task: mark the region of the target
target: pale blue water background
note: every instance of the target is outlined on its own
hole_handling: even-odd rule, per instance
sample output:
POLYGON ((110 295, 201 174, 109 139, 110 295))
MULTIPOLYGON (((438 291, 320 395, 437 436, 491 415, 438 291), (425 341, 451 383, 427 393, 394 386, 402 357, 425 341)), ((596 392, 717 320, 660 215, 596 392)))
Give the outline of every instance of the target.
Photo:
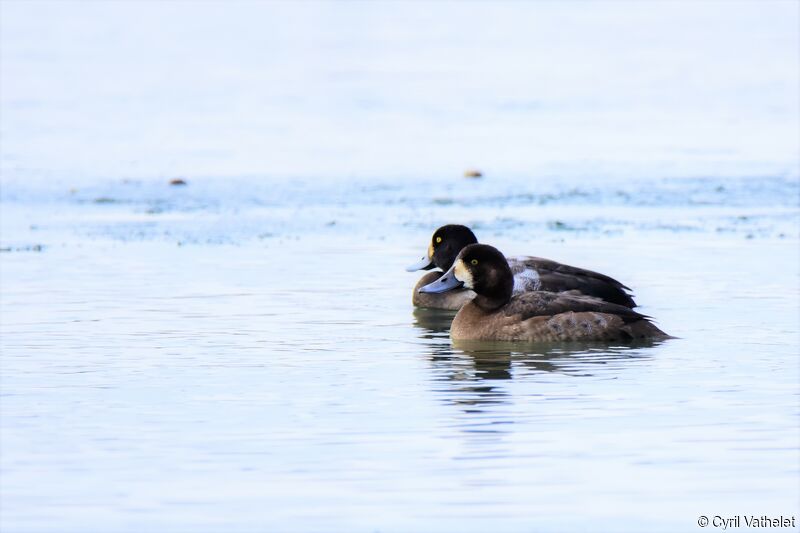
POLYGON ((791 2, 528 3, 486 4, 5 2, 0 5, 0 128, 2 136, 0 227, 0 388, 0 530, 4 532, 215 531, 699 531, 698 516, 800 515, 800 360, 800 245, 798 166, 798 6, 791 2), (402 269, 421 255, 433 229, 446 221, 468 223, 481 238, 510 254, 535 254, 607 272, 634 287, 641 309, 677 338, 654 346, 452 346, 447 334, 448 314, 414 311, 409 296, 417 276, 402 269), (481 181, 459 177, 472 166, 486 171, 481 181), (166 184, 176 176, 188 180, 186 188, 166 184))

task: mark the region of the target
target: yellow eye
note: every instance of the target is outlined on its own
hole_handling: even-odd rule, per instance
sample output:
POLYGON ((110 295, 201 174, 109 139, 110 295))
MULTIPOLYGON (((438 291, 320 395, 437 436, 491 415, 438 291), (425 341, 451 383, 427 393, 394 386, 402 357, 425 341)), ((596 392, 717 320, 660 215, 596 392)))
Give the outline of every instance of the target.
POLYGON ((435 240, 435 241, 437 244, 442 242, 442 238, 441 236, 437 236, 435 240))
POLYGON ((477 259, 473 259, 469 262, 473 265, 477 265, 478 264, 478 260, 477 259))

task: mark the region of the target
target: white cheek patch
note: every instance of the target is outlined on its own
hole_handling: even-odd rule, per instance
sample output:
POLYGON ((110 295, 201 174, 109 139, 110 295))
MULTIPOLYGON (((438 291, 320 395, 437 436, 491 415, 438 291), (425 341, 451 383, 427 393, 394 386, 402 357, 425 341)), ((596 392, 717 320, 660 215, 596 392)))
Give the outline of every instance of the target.
POLYGON ((454 273, 455 278, 463 283, 465 287, 472 289, 473 287, 473 281, 472 276, 469 270, 465 265, 462 260, 459 259, 455 264, 454 273))

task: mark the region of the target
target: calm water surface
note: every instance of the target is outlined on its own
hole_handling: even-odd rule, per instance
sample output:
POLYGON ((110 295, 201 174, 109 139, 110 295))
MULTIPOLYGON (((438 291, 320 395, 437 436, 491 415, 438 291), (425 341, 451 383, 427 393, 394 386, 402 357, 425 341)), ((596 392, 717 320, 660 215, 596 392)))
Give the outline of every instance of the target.
POLYGON ((796 514, 798 497, 798 242, 795 180, 775 178, 760 181, 666 180, 640 193, 636 183, 623 186, 628 196, 579 185, 537 193, 546 183, 509 184, 510 196, 489 181, 320 182, 313 186, 253 180, 205 180, 177 189, 161 181, 87 183, 77 191, 11 183, 4 187, 2 278, 2 497, 4 529, 9 531, 430 530, 693 530, 699 514, 796 514), (483 238, 512 253, 535 253, 608 272, 634 286, 643 311, 678 338, 652 346, 452 344, 447 333, 451 313, 412 309, 409 292, 417 277, 402 270, 425 249, 431 228, 450 219, 471 223, 483 238), (698 201, 669 204, 671 195, 698 201))
POLYGON ((0 393, 0 531, 7 532, 338 532, 699 531, 698 516, 800 515, 800 360, 800 218, 798 170, 798 10, 793 2, 392 3, 164 2, 3 2, 0 20, 0 393), (509 255, 534 254, 608 273, 634 288, 641 309, 677 339, 651 345, 521 345, 450 343, 448 313, 413 309, 410 292, 418 277, 403 270, 419 258, 437 225, 461 222, 509 255), (460 178, 469 165, 486 171, 484 180, 460 178), (186 178, 187 187, 169 187, 174 177, 186 178))

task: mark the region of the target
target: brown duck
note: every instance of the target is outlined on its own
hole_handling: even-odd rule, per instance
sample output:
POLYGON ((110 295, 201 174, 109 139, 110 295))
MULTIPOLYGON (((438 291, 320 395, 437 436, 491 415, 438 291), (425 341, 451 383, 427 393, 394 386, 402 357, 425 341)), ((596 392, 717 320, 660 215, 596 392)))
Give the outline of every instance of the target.
POLYGON ((649 317, 636 312, 628 307, 588 296, 542 291, 534 291, 513 295, 514 276, 508 262, 501 252, 489 245, 471 244, 460 251, 450 269, 437 280, 419 289, 422 294, 439 294, 454 290, 470 289, 477 295, 459 310, 451 324, 451 338, 460 340, 527 341, 531 342, 550 341, 604 341, 646 339, 664 339, 670 337, 651 323, 649 317))
MULTIPOLYGON (((628 292, 629 288, 613 278, 600 273, 538 257, 522 256, 506 258, 513 277, 513 295, 531 291, 567 292, 592 296, 630 308, 636 307, 636 303, 628 292)), ((429 272, 420 279, 414 288, 412 295, 412 303, 419 307, 425 307, 457 310, 474 297, 474 292, 464 288, 441 294, 436 294, 421 292, 420 288, 433 282, 452 266, 458 254, 464 247, 478 242, 474 234, 468 227, 461 225, 446 225, 439 228, 433 233, 426 255, 417 263, 407 268, 408 271, 427 270, 437 267, 439 271, 429 272)))

